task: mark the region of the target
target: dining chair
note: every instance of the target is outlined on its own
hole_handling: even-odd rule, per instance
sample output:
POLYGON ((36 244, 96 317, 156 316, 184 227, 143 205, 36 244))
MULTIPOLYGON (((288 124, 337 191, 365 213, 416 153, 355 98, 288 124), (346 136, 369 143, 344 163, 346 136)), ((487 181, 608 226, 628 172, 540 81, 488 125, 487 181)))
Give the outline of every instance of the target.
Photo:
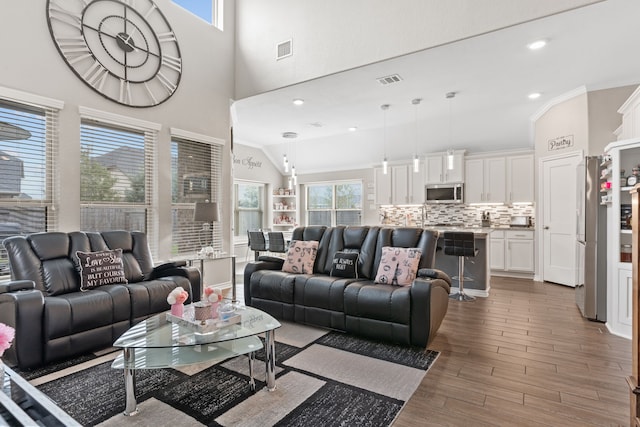
POLYGON ((260 251, 267 251, 266 240, 263 231, 257 230, 255 231, 248 231, 249 235, 249 244, 250 248, 254 253, 254 260, 257 260, 260 255, 260 251))
POLYGON ((275 253, 285 253, 288 249, 285 242, 284 235, 282 232, 268 232, 268 251, 275 253))

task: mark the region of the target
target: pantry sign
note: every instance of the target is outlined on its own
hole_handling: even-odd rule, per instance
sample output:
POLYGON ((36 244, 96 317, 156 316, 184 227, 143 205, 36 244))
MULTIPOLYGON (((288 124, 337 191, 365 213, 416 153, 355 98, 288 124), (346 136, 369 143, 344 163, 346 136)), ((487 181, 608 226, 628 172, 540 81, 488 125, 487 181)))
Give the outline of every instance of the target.
POLYGON ((548 151, 552 151, 564 149, 571 147, 573 147, 574 143, 574 135, 568 135, 548 140, 548 151))

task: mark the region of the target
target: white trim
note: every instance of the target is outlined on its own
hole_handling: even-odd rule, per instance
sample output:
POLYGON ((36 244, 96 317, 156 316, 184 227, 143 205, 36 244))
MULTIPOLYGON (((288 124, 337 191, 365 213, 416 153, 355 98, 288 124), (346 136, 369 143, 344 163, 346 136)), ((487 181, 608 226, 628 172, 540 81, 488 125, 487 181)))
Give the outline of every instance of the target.
POLYGON ((172 137, 182 138, 191 141, 212 144, 223 146, 226 144, 225 140, 213 137, 206 135, 180 129, 176 128, 170 128, 169 131, 172 137))
POLYGON ((37 107, 44 107, 61 110, 64 106, 64 102, 62 101, 18 90, 0 86, 0 98, 4 99, 4 100, 17 102, 37 107))
POLYGON ((91 119, 105 123, 119 126, 126 125, 144 130, 157 131, 161 130, 161 124, 134 118, 87 107, 79 106, 78 108, 81 119, 91 119))
POLYGON ((638 86, 638 87, 627 99, 617 111, 618 113, 623 114, 629 107, 632 103, 636 101, 636 99, 640 94, 640 86, 638 86))
POLYGON ((552 99, 540 109, 530 117, 531 122, 534 122, 541 118, 541 117, 553 107, 561 103, 573 98, 587 93, 586 86, 583 85, 571 91, 565 93, 559 96, 552 99))

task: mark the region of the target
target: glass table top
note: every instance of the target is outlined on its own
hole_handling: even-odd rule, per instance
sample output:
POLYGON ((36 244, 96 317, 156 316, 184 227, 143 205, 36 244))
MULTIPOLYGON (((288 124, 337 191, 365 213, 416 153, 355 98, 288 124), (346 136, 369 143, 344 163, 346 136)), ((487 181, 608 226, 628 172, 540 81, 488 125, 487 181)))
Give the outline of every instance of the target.
MULTIPOLYGON (((223 322, 219 320, 209 321, 208 326, 204 332, 196 326, 188 326, 169 321, 166 312, 155 315, 133 326, 115 341, 114 347, 138 349, 143 348, 168 348, 194 346, 205 344, 218 343, 250 337, 279 328, 281 324, 274 318, 268 314, 252 307, 241 306, 236 308, 237 323, 223 322)), ((185 319, 192 315, 193 306, 185 306, 185 319)))

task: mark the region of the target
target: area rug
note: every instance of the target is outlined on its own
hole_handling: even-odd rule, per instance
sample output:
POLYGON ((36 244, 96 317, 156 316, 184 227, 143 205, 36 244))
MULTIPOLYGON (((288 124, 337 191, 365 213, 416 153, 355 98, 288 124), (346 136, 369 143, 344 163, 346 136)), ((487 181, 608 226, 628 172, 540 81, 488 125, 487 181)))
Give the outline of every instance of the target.
POLYGON ((438 356, 438 352, 371 341, 345 334, 285 322, 276 332, 276 391, 269 392, 264 387, 264 353, 258 355, 255 365, 257 388, 253 393, 248 384, 248 360, 245 355, 216 364, 202 364, 173 369, 136 370, 137 401, 140 413, 133 417, 124 417, 124 382, 121 370, 111 369, 111 361, 119 354, 114 352, 75 360, 30 372, 21 373, 82 425, 121 426, 187 426, 387 426, 391 424, 405 403, 414 392, 438 356))

